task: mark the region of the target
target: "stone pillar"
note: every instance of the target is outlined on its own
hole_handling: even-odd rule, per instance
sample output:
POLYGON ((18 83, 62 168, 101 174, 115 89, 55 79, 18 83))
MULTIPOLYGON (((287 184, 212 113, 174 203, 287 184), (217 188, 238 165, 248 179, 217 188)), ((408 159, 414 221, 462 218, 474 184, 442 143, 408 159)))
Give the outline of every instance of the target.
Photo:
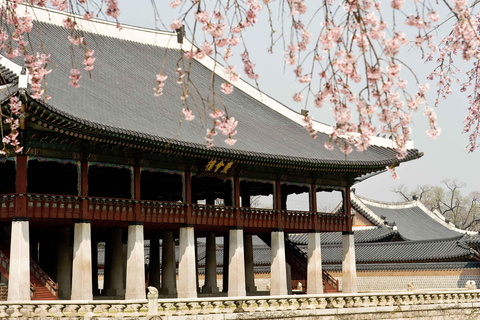
POLYGON ((71 295, 72 273, 72 248, 70 244, 70 227, 61 227, 59 230, 58 246, 57 255, 57 265, 56 269, 57 279, 59 289, 58 294, 59 299, 69 300, 71 295))
POLYGON ((349 231, 345 232, 342 232, 343 256, 342 269, 342 293, 357 293, 357 288, 356 265, 355 256, 354 235, 353 231, 349 231))
POLYGON ((229 261, 228 284, 228 297, 241 297, 246 296, 245 267, 244 256, 244 252, 243 229, 239 227, 230 229, 229 236, 229 261))
POLYGON ((159 236, 151 236, 150 243, 149 268, 149 286, 156 287, 154 288, 160 289, 160 264, 159 241, 159 236))
POLYGON ((145 280, 145 265, 144 242, 144 232, 142 223, 135 222, 130 224, 128 227, 127 259, 126 282, 125 300, 131 300, 146 299, 145 280))
POLYGON ((74 239, 73 252, 71 300, 93 300, 92 277, 92 263, 91 240, 91 226, 89 220, 81 220, 76 222, 74 228, 74 239))
POLYGON ((249 293, 253 293, 257 291, 256 289, 254 275, 254 269, 253 246, 253 240, 252 242, 253 234, 244 234, 244 239, 245 261, 245 273, 246 291, 249 293))
POLYGON ((92 269, 92 291, 94 296, 99 295, 100 295, 98 280, 98 245, 97 238, 92 231, 91 244, 92 246, 91 251, 91 255, 92 259, 91 263, 92 269))
POLYGON ((287 289, 287 293, 288 295, 292 295, 293 294, 292 287, 291 271, 291 267, 290 264, 286 263, 286 273, 287 279, 286 277, 287 289))
POLYGON ((223 271, 222 275, 223 279, 223 285, 222 292, 227 293, 228 293, 228 277, 229 271, 228 273, 229 267, 229 236, 227 233, 223 238, 223 271))
POLYGON ((112 229, 111 232, 109 242, 108 240, 106 250, 105 273, 105 284, 106 292, 107 296, 120 297, 124 298, 125 292, 124 279, 125 275, 124 271, 123 254, 123 235, 122 229, 112 229))
POLYGON ((175 244, 172 231, 163 231, 162 254, 162 275, 161 288, 160 292, 165 295, 176 295, 176 272, 175 249, 175 244))
POLYGON ((287 295, 288 293, 287 283, 285 247, 284 236, 284 231, 281 229, 274 229, 271 233, 271 276, 270 287, 271 285, 270 295, 287 295))
POLYGON ((30 257, 29 234, 29 221, 25 218, 17 218, 12 221, 11 233, 10 256, 9 276, 8 295, 7 301, 30 301, 30 257))
POLYGON ((308 249, 307 272, 307 286, 308 294, 323 294, 322 264, 321 249, 321 240, 319 231, 311 231, 308 235, 308 249))
POLYGON ((179 244, 179 256, 178 279, 178 298, 197 298, 197 287, 196 276, 197 278, 195 255, 195 243, 194 230, 193 226, 188 225, 180 227, 179 244))
POLYGON ((218 293, 219 289, 217 285, 217 278, 216 269, 217 265, 216 258, 216 240, 215 233, 212 232, 207 234, 206 243, 206 253, 205 276, 205 283, 202 289, 202 293, 218 293))
MULTIPOLYGON (((199 259, 198 258, 198 239, 196 236, 194 241, 195 257, 195 270, 199 270, 198 263, 199 259)), ((201 289, 199 285, 199 278, 197 273, 195 276, 196 281, 197 295, 201 292, 201 289)))

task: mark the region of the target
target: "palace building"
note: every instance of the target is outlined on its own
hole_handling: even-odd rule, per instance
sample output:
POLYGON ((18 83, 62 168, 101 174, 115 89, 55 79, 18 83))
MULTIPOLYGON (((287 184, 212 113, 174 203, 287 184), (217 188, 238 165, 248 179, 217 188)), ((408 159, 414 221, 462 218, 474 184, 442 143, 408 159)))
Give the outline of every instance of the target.
POLYGON ((230 296, 244 296, 254 289, 252 235, 258 235, 270 245, 271 296, 287 294, 287 261, 294 272, 306 274, 308 293, 323 293, 323 283, 330 280, 328 272, 322 272, 320 232, 340 232, 342 240, 337 252, 342 258, 342 292, 357 292, 353 224, 354 215, 351 209, 350 190, 352 185, 389 166, 419 158, 423 155, 411 145, 405 158, 398 160, 389 140, 376 137, 365 152, 353 152, 346 156, 337 148, 330 152, 323 147, 329 139, 330 126, 314 123, 319 133, 314 140, 303 127, 302 116, 242 81, 234 84, 235 90, 227 96, 219 93, 215 101, 239 121, 237 143, 231 147, 224 144, 219 133, 212 148, 206 148, 205 133, 210 126, 203 105, 210 90, 212 75, 217 93, 224 78, 223 68, 209 58, 189 61, 191 85, 186 102, 180 99, 184 92, 177 82, 180 57, 192 47, 186 39, 178 43, 176 34, 126 26, 119 30, 110 22, 76 20, 96 59, 90 78, 83 70, 79 89, 72 88, 68 83, 71 67, 82 69, 83 48, 71 47, 67 39, 71 32, 62 26, 63 14, 56 11, 36 9, 36 22, 29 39, 31 48, 40 48, 51 55, 49 66, 54 72, 46 76, 48 100, 32 98, 28 73, 21 59, 0 59, 3 91, 2 108, 6 110, 10 97, 17 96, 21 101, 20 139, 24 151, 0 159, 0 218, 2 225, 1 274, 8 279, 8 300, 51 299, 89 300, 99 295, 97 276, 97 243, 105 243, 104 295, 118 299, 145 299, 145 284, 159 288, 160 294, 188 298, 197 296, 196 237, 206 237, 205 284, 200 292, 217 294, 215 239, 222 236, 225 244, 223 271, 223 291, 230 296), (343 196, 343 209, 335 213, 317 212, 317 191, 340 192, 343 196), (288 233, 306 234, 309 260, 297 259, 294 253, 300 249, 284 239, 288 233), (309 211, 289 210, 287 198, 290 194, 309 193, 309 211), (250 196, 273 195, 273 209, 250 208, 250 196), (161 70, 168 77, 163 96, 154 97, 155 76, 161 70), (191 122, 182 121, 181 110, 187 102, 197 118, 191 122), (144 239, 150 239, 149 273, 145 272, 144 239), (160 237, 162 241, 162 254, 156 254, 160 237), (178 246, 178 264, 175 258, 175 246, 178 246))

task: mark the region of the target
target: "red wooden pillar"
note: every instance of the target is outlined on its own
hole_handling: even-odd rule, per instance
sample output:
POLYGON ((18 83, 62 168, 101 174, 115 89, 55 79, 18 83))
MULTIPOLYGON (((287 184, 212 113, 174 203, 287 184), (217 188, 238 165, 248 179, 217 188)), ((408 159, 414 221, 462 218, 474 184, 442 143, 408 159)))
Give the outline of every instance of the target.
POLYGON ((140 204, 141 196, 141 170, 140 166, 134 166, 133 169, 133 192, 132 197, 134 200, 134 221, 141 221, 141 202, 140 204))
POLYGON ((281 181, 279 180, 275 180, 274 189, 274 209, 277 210, 276 217, 276 228, 284 228, 285 224, 284 218, 282 212, 282 198, 281 185, 281 181))
POLYGON ((82 160, 80 163, 80 186, 79 195, 81 198, 81 217, 77 217, 79 218, 84 219, 91 219, 93 214, 89 212, 88 193, 88 172, 89 164, 87 160, 82 160))
POLYGON ((343 205, 345 218, 347 221, 347 227, 346 225, 347 230, 344 231, 352 231, 353 223, 353 217, 351 213, 351 202, 350 191, 350 187, 346 187, 342 195, 343 195, 343 205))
POLYGON ((27 217, 27 199, 26 195, 27 191, 27 167, 28 159, 26 155, 16 155, 16 190, 17 196, 15 199, 15 207, 16 205, 15 216, 18 217, 27 217))
POLYGON ((185 223, 188 224, 194 224, 194 219, 192 207, 191 205, 192 201, 192 192, 191 183, 192 185, 191 176, 191 172, 186 170, 183 174, 183 188, 182 192, 183 196, 183 201, 186 205, 185 214, 185 223))
POLYGON ((240 179, 238 176, 234 176, 236 177, 233 177, 233 205, 235 208, 235 213, 234 211, 235 217, 235 226, 239 227, 243 226, 243 222, 241 218, 240 201, 240 179))
POLYGON ((320 230, 320 226, 319 219, 317 212, 317 199, 316 194, 317 186, 314 182, 310 185, 309 196, 309 211, 313 213, 311 216, 313 219, 313 229, 317 231, 318 230, 320 230))

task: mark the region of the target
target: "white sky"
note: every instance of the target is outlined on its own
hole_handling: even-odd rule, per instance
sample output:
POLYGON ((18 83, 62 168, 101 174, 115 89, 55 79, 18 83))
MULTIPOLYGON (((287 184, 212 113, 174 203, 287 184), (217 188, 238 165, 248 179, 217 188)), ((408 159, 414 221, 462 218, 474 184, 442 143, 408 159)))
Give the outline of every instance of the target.
MULTIPOLYGON (((456 178, 467 184, 464 193, 480 190, 480 175, 476 172, 477 166, 480 162, 480 150, 470 154, 464 150, 468 142, 468 136, 462 133, 463 128, 462 123, 467 113, 467 93, 457 92, 447 100, 441 101, 440 105, 436 110, 439 124, 442 129, 442 134, 435 140, 430 140, 425 133, 427 129, 427 121, 420 110, 414 116, 412 137, 416 148, 425 153, 421 159, 402 164, 397 170, 400 180, 393 180, 387 172, 355 185, 358 194, 372 199, 384 201, 397 201, 397 196, 390 191, 393 186, 404 184, 413 189, 418 184, 439 185, 442 180, 448 178, 456 178)), ((266 49, 269 44, 269 33, 268 28, 253 28, 247 32, 247 37, 251 59, 257 64, 255 70, 260 76, 258 82, 262 91, 298 112, 305 106, 293 101, 294 88, 301 89, 295 82, 290 67, 284 71, 282 47, 277 47, 272 56, 266 49)), ((133 25, 151 28, 165 29, 161 23, 155 21, 150 0, 138 0, 134 1, 120 0, 120 22, 133 25)), ((433 64, 425 65, 418 55, 408 55, 404 57, 415 69, 421 81, 427 82, 425 78, 433 64)), ((158 0, 157 6, 166 26, 170 24, 173 19, 178 17, 176 11, 172 10, 168 5, 169 0, 158 0)), ((328 108, 317 109, 309 107, 310 113, 316 120, 329 124, 333 124, 333 118, 328 108)), ((304 201, 301 197, 297 199, 291 199, 292 209, 299 208, 304 201)), ((435 91, 435 85, 431 82, 431 91, 435 91)), ((237 69, 244 69, 239 62, 237 69)), ((433 105, 433 93, 429 104, 433 105)), ((237 130, 242 130, 240 123, 237 130)))

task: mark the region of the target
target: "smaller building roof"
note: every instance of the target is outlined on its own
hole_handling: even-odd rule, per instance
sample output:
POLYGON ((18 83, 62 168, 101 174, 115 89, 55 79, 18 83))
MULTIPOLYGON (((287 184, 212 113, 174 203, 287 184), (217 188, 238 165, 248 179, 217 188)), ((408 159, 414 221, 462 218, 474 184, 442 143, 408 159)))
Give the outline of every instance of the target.
POLYGON ((461 238, 466 234, 474 235, 479 233, 464 230, 456 228, 453 224, 446 221, 443 217, 436 214, 431 211, 422 204, 420 200, 400 203, 393 203, 376 201, 362 197, 352 193, 351 196, 352 207, 375 225, 379 226, 387 224, 396 226, 400 237, 405 240, 411 240, 413 241, 456 238, 461 238))
MULTIPOLYGON (((440 240, 404 241, 392 242, 366 243, 360 243, 355 245, 356 263, 403 263, 445 261, 470 260, 479 254, 467 246, 464 239, 450 238, 452 239, 440 240)), ((337 244, 335 245, 328 245, 322 246, 322 263, 327 264, 342 264, 342 246, 337 244)))
MULTIPOLYGON (((358 230, 355 230, 355 243, 361 243, 374 242, 387 241, 397 234, 397 231, 393 230, 394 229, 383 226, 378 227, 358 230)), ((321 241, 322 245, 333 244, 338 244, 342 243, 342 232, 326 232, 321 234, 321 241)), ((308 234, 304 233, 299 234, 290 234, 289 239, 294 243, 298 245, 308 245, 308 234)))

